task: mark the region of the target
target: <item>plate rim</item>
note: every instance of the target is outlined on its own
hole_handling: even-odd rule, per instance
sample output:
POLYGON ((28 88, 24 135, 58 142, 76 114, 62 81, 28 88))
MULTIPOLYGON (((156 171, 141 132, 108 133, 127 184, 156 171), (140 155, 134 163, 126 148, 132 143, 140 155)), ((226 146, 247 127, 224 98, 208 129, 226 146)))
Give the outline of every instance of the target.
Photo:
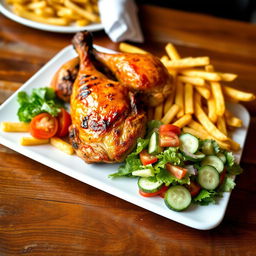
MULTIPOLYGON (((133 194, 128 194, 124 191, 121 191, 117 188, 104 183, 104 180, 98 180, 93 177, 86 176, 86 180, 79 178, 82 176, 78 173, 70 173, 70 169, 52 160, 47 159, 44 155, 40 155, 40 153, 35 152, 31 153, 30 149, 25 147, 17 150, 17 144, 4 138, 0 132, 0 143, 32 159, 71 177, 81 181, 82 182, 97 188, 131 203, 150 211, 167 218, 171 220, 190 227, 201 230, 207 230, 212 229, 219 225, 222 221, 225 215, 226 211, 230 198, 231 192, 225 193, 225 197, 220 200, 226 200, 222 213, 218 221, 206 223, 204 222, 199 223, 193 219, 189 219, 189 225, 187 222, 187 218, 180 214, 178 220, 170 217, 166 212, 166 209, 162 209, 157 206, 157 210, 152 210, 152 202, 148 201, 141 197, 134 198, 133 194)), ((16 97, 18 92, 25 89, 29 88, 31 86, 30 83, 43 73, 49 67, 57 60, 67 53, 71 50, 73 51, 73 47, 70 45, 60 51, 51 59, 38 71, 26 82, 3 103, 0 107, 0 112, 4 108, 16 97)), ((248 127, 250 122, 250 116, 248 111, 243 105, 239 104, 235 104, 247 115, 248 121, 248 127)), ((246 128, 243 145, 240 155, 241 158, 245 142, 248 131, 246 128)), ((113 51, 103 47, 97 46, 95 48, 104 49, 108 51, 113 51)))
POLYGON ((92 32, 101 30, 105 29, 102 23, 97 23, 79 27, 77 26, 63 26, 53 25, 41 23, 24 18, 17 15, 11 11, 11 7, 2 0, 0 0, 0 13, 1 13, 8 18, 18 23, 28 27, 36 29, 50 32, 65 33, 73 33, 84 30, 87 30, 92 32))

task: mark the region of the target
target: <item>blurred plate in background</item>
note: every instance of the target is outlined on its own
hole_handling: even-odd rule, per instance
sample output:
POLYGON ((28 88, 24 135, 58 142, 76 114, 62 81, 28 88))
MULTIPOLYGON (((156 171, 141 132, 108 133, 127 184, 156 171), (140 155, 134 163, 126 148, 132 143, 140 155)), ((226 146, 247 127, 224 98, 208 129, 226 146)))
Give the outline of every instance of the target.
POLYGON ((76 25, 65 26, 51 25, 37 22, 23 18, 15 14, 11 11, 11 7, 7 4, 6 4, 4 0, 0 0, 0 12, 7 17, 14 21, 24 25, 30 27, 41 30, 53 32, 62 33, 74 33, 80 31, 86 30, 91 32, 100 30, 104 29, 102 24, 92 24, 85 26, 74 26, 76 25))

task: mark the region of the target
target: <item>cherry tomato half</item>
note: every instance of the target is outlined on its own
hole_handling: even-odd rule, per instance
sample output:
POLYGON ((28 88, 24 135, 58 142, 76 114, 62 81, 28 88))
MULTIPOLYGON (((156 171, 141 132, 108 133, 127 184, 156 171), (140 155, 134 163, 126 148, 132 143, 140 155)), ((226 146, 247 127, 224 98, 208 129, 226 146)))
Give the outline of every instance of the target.
POLYGON ((180 127, 170 124, 164 124, 166 125, 161 125, 159 128, 159 134, 162 134, 164 136, 168 136, 168 133, 171 132, 172 132, 178 135, 182 132, 181 131, 180 127))
POLYGON ((169 131, 168 134, 159 133, 159 145, 162 147, 176 147, 180 145, 180 142, 178 136, 173 132, 169 131))
POLYGON ((69 113, 63 108, 62 108, 60 113, 57 118, 58 120, 58 130, 56 134, 56 136, 61 137, 63 137, 67 135, 68 133, 68 129, 71 124, 71 118, 69 113))
POLYGON ((177 166, 172 165, 169 163, 166 164, 166 169, 173 175, 178 179, 180 179, 184 178, 187 173, 187 169, 185 168, 184 168, 177 166))
POLYGON ((188 185, 188 189, 192 197, 196 196, 200 191, 201 190, 201 186, 195 182, 194 181, 190 181, 190 184, 188 185))
POLYGON ((53 137, 56 133, 58 129, 58 122, 56 118, 51 115, 47 113, 41 113, 33 118, 30 124, 29 130, 31 135, 36 138, 41 139, 47 139, 53 137))
POLYGON ((168 187, 164 185, 163 185, 161 189, 159 191, 151 193, 140 191, 142 190, 139 190, 139 194, 145 197, 153 197, 159 195, 163 197, 163 194, 167 191, 168 187))
POLYGON ((153 164, 154 163, 158 161, 158 158, 148 153, 147 150, 143 150, 140 154, 140 159, 143 165, 153 164))

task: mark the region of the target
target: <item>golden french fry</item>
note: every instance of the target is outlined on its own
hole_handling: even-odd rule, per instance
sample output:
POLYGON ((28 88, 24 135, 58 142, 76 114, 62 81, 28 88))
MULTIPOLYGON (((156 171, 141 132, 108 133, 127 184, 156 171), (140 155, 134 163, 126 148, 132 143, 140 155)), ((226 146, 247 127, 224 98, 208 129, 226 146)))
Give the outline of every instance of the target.
POLYGON ((1 122, 1 130, 5 132, 28 132, 29 130, 29 123, 21 122, 1 122))
POLYGON ((217 116, 216 112, 215 101, 212 95, 211 95, 209 99, 207 100, 208 112, 208 116, 210 120, 214 123, 218 122, 217 121, 218 116, 217 116))
POLYGON ((175 93, 173 93, 169 95, 165 101, 164 106, 164 113, 165 115, 173 104, 174 99, 175 95, 175 93))
POLYGON ((26 5, 27 8, 30 9, 34 10, 35 9, 42 8, 46 7, 47 4, 46 1, 40 1, 38 2, 33 2, 26 5))
POLYGON ((203 87, 195 86, 196 91, 202 96, 206 99, 208 100, 210 98, 211 94, 210 90, 206 87, 203 87))
POLYGON ((137 53, 146 54, 147 52, 142 49, 132 45, 125 43, 120 43, 119 46, 120 51, 124 52, 133 53, 137 53))
POLYGON ((164 103, 160 104, 159 105, 155 107, 154 120, 161 120, 163 113, 163 104, 164 103))
POLYGON ((171 107, 161 120, 161 121, 163 124, 167 124, 171 122, 177 114, 180 109, 181 108, 177 105, 175 104, 171 106, 171 107))
MULTIPOLYGON (((177 71, 173 69, 168 69, 169 74, 173 77, 176 78, 177 74, 177 71)), ((165 66, 166 66, 166 65, 165 64, 165 66)))
POLYGON ((218 74, 221 78, 222 81, 226 81, 229 82, 235 80, 237 78, 237 74, 227 73, 218 73, 218 74))
POLYGON ((90 22, 90 21, 86 19, 78 19, 80 20, 76 20, 75 24, 77 25, 75 26, 86 26, 91 23, 90 22))
POLYGON ((198 102, 196 100, 195 103, 195 116, 196 116, 198 120, 210 135, 211 135, 215 138, 221 141, 225 141, 228 139, 227 136, 220 131, 219 130, 211 121, 205 113, 198 102))
POLYGON ((190 83, 186 83, 185 86, 185 93, 184 97, 185 105, 185 113, 188 114, 193 114, 194 112, 193 94, 193 87, 190 83))
POLYGON ((218 116, 217 123, 217 127, 223 134, 227 135, 227 131, 226 124, 224 116, 218 116))
POLYGON ((223 86, 223 93, 230 98, 238 101, 251 101, 255 99, 255 95, 254 94, 241 91, 227 86, 223 86))
POLYGON ((193 117, 189 114, 187 114, 183 116, 172 124, 175 125, 181 128, 187 125, 191 122, 192 118, 193 117))
POLYGON ((57 137, 53 137, 51 138, 50 139, 50 144, 54 146, 56 148, 66 153, 67 154, 72 155, 74 152, 74 150, 70 144, 61 139, 57 137))
POLYGON ((175 104, 179 106, 180 108, 179 113, 178 111, 177 116, 178 118, 184 115, 184 95, 183 97, 184 93, 184 85, 180 82, 178 80, 176 88, 175 103, 175 104))
POLYGON ((186 69, 188 70, 184 70, 180 71, 180 73, 186 76, 197 77, 207 80, 212 81, 220 81, 221 79, 221 77, 217 74, 219 73, 212 72, 208 72, 203 70, 191 69, 186 69))
POLYGON ((182 76, 178 76, 178 80, 181 82, 188 83, 198 86, 204 86, 205 84, 205 80, 201 78, 197 77, 182 76))
POLYGON ((169 60, 169 58, 165 55, 161 57, 160 60, 165 66, 166 64, 169 60))
POLYGON ((25 9, 20 6, 16 5, 14 5, 13 10, 14 13, 24 18, 32 20, 37 22, 49 24, 54 25, 58 25, 63 26, 68 25, 68 20, 64 18, 60 18, 44 17, 39 16, 31 12, 26 11, 25 9))
POLYGON ((64 5, 77 13, 83 17, 93 22, 98 22, 100 21, 99 16, 82 8, 76 4, 72 2, 69 0, 64 0, 64 5))
POLYGON ((242 127, 243 123, 242 120, 234 116, 231 112, 226 109, 225 112, 225 118, 227 125, 233 127, 238 127, 236 128, 242 127))
POLYGON ((225 104, 224 97, 222 91, 222 89, 220 83, 216 82, 211 82, 211 88, 212 92, 215 102, 216 113, 218 116, 222 116, 224 114, 225 110, 225 104))
POLYGON ((32 137, 21 137, 20 140, 20 144, 23 146, 31 146, 38 145, 47 144, 49 143, 49 139, 39 139, 32 137))
POLYGON ((169 43, 168 43, 165 48, 166 51, 168 55, 171 60, 176 60, 180 59, 180 56, 173 44, 169 43))
POLYGON ((167 67, 170 68, 174 68, 181 69, 193 67, 200 66, 204 66, 209 64, 209 57, 198 57, 192 58, 194 57, 187 57, 189 58, 184 58, 176 60, 171 60, 167 63, 167 67))

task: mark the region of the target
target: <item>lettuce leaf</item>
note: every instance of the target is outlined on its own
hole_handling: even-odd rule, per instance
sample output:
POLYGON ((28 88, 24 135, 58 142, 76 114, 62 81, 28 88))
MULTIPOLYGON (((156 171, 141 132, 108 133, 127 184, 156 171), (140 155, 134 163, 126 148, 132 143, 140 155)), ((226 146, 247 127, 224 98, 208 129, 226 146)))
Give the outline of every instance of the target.
POLYGON ((49 87, 44 87, 42 88, 37 88, 32 90, 32 94, 30 95, 23 91, 19 92, 17 100, 20 106, 17 113, 19 120, 25 122, 30 122, 34 116, 35 116, 43 112, 46 112, 54 116, 57 116, 60 111, 60 108, 64 106, 64 104, 61 100, 57 98, 53 89, 49 87))
POLYGON ((234 181, 234 180, 231 176, 227 175, 225 178, 223 183, 219 189, 220 192, 229 192, 233 190, 236 184, 234 181))
POLYGON ((215 204, 218 197, 221 197, 221 193, 219 193, 215 191, 209 191, 204 189, 203 188, 197 196, 193 198, 193 202, 197 204, 204 205, 215 204))
POLYGON ((125 160, 124 164, 123 164, 119 167, 117 172, 109 175, 109 177, 113 177, 112 178, 116 177, 127 176, 131 176, 131 173, 136 170, 143 169, 144 169, 144 167, 141 163, 139 156, 139 153, 148 146, 149 142, 149 139, 146 139, 138 138, 137 143, 136 149, 130 154, 129 154, 125 160))

